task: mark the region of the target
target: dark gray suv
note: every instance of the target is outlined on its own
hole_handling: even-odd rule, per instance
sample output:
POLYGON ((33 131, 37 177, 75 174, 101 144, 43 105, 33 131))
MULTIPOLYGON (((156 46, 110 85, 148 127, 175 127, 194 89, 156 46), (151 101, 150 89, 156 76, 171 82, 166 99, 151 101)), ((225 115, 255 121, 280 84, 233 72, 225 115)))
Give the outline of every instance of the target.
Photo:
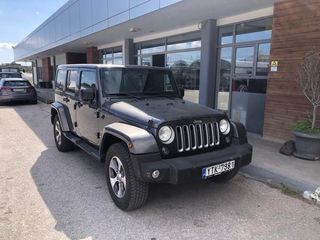
POLYGON ((51 112, 51 118, 55 142, 58 149, 62 152, 72 150, 76 145, 99 161, 105 163, 106 175, 109 192, 116 205, 123 210, 132 210, 140 207, 146 202, 150 183, 165 183, 176 184, 199 180, 210 180, 214 182, 222 182, 233 178, 241 167, 250 163, 252 156, 252 146, 247 143, 246 130, 242 124, 230 121, 224 112, 219 111, 183 100, 184 90, 178 87, 170 70, 164 68, 129 66, 92 65, 85 64, 81 65, 62 65, 58 67, 55 88, 55 101, 52 105, 51 112))

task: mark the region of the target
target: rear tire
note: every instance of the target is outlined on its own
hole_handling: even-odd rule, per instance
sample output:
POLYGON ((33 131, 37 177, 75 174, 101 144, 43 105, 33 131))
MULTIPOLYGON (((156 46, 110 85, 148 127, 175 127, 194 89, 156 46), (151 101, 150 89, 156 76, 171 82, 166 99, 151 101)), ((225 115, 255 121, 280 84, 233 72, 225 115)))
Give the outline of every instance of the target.
POLYGON ((149 184, 136 179, 133 168, 132 163, 129 152, 127 146, 123 143, 114 143, 109 149, 106 155, 105 167, 106 171, 106 178, 109 191, 111 197, 116 205, 121 209, 125 211, 128 211, 140 208, 145 204, 148 197, 149 189, 149 184))
POLYGON ((58 116, 55 116, 53 126, 53 130, 55 142, 57 149, 62 152, 66 152, 74 149, 74 146, 72 142, 64 136, 64 135, 61 128, 61 124, 58 118, 58 116))

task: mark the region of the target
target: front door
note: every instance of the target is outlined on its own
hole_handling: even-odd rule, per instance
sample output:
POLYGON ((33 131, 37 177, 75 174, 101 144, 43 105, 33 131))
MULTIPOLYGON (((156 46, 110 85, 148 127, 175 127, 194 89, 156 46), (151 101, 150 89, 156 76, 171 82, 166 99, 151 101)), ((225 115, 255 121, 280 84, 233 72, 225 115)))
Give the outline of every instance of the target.
POLYGON ((255 133, 262 134, 264 117, 265 103, 265 97, 267 85, 267 79, 269 59, 270 49, 270 43, 254 43, 246 45, 237 45, 233 47, 223 48, 220 51, 220 81, 218 97, 218 108, 225 110, 227 110, 232 120, 241 122, 246 126, 248 131, 255 133))
MULTIPOLYGON (((98 114, 97 104, 98 98, 97 93, 94 100, 89 102, 82 101, 80 91, 79 92, 79 100, 76 105, 77 111, 76 109, 77 115, 77 135, 88 140, 90 142, 94 144, 99 144, 99 138, 98 134, 99 130, 98 121, 98 114)), ((81 91, 81 89, 93 88, 96 93, 97 86, 96 71, 88 69, 89 70, 80 70, 80 81, 79 85, 81 91)))

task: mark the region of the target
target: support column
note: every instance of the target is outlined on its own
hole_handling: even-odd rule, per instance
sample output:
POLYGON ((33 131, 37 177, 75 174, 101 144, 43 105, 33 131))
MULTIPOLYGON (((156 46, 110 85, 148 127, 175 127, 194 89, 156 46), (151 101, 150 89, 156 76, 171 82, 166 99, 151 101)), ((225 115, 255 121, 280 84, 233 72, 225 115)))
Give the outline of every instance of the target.
POLYGON ((50 57, 47 57, 42 59, 42 80, 45 82, 51 82, 53 79, 53 73, 50 61, 50 57))
POLYGON ((87 63, 92 64, 100 63, 99 62, 98 55, 98 51, 97 47, 90 47, 86 49, 86 51, 87 63))
POLYGON ((216 24, 216 20, 211 19, 203 21, 201 25, 201 55, 200 76, 199 103, 206 106, 211 107, 215 107, 216 91, 216 80, 217 58, 217 35, 218 33, 216 24))
POLYGON ((124 65, 134 65, 134 44, 133 39, 125 39, 123 43, 123 61, 124 65))

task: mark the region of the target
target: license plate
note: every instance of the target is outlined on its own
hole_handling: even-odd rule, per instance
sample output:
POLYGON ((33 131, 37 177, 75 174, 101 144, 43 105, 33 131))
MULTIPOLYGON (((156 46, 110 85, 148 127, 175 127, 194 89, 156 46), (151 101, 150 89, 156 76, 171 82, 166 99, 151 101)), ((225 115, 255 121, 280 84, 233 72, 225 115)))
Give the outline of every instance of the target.
POLYGON ((25 93, 26 91, 26 89, 13 89, 14 92, 25 93))
POLYGON ((234 160, 208 167, 202 169, 202 178, 208 178, 208 177, 220 175, 220 174, 231 170, 234 169, 235 165, 235 160, 234 160))

